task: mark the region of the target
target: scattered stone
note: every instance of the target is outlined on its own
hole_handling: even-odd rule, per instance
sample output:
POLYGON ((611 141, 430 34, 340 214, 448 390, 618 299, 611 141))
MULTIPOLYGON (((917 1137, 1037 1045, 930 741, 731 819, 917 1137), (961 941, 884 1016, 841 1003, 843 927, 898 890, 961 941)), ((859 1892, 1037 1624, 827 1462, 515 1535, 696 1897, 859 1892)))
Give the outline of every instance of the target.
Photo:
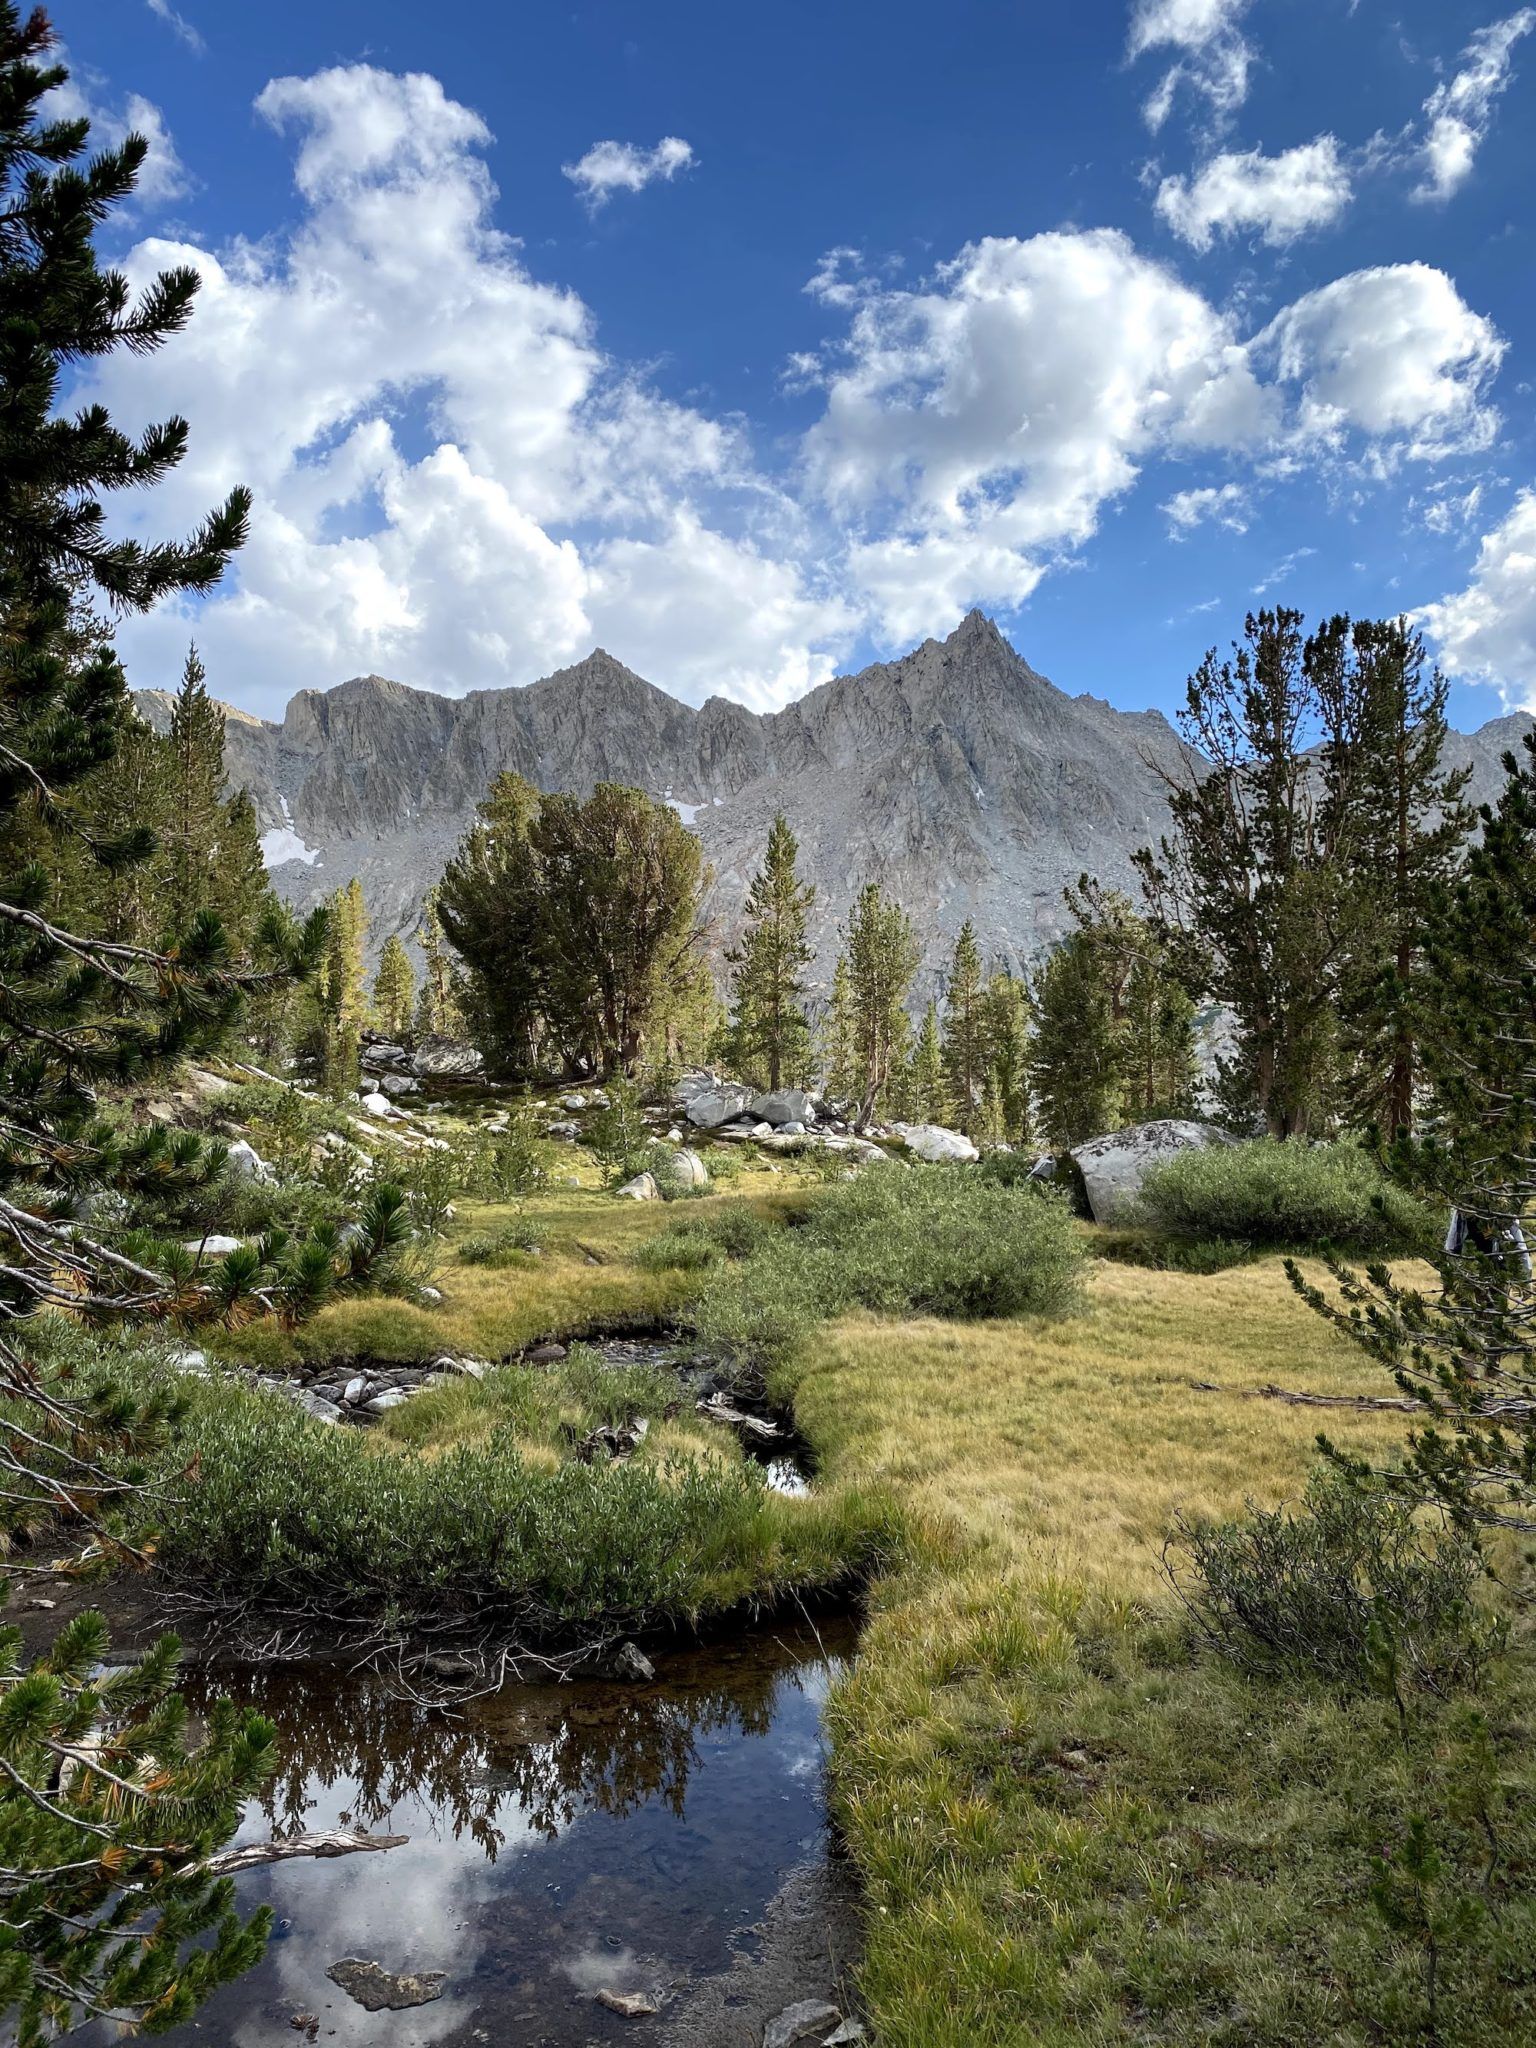
POLYGON ((641 1201, 656 1200, 659 1195, 659 1189, 654 1176, 647 1171, 639 1174, 615 1191, 618 1197, 641 1201))
POLYGON ((683 1147, 676 1153, 672 1166, 673 1173, 680 1184, 687 1187, 704 1187, 710 1185, 710 1176, 703 1160, 697 1152, 683 1147))
POLYGON ((430 1285, 423 1285, 419 1290, 419 1297, 421 1301, 433 1305, 440 1304, 444 1298, 440 1289, 430 1285))
POLYGON ((779 1128, 794 1121, 804 1127, 816 1120, 811 1095, 804 1089, 782 1089, 761 1094, 754 1098, 750 1106, 752 1117, 779 1128))
POLYGON ((716 1088, 709 1088, 692 1096, 684 1105, 687 1120, 699 1128, 715 1129, 740 1117, 753 1101, 753 1092, 745 1087, 726 1084, 716 1088))
POLYGON ((1146 1173, 1182 1151, 1236 1143, 1232 1134, 1211 1123, 1184 1119, 1161 1119, 1117 1131, 1072 1148, 1070 1154, 1082 1174, 1088 1202, 1094 1221, 1103 1224, 1127 1220, 1136 1212, 1141 1185, 1146 1173))
POLYGON ((863 2043, 867 2038, 866 2030, 861 2022, 854 2017, 844 2020, 832 2034, 827 2036, 821 2048, 851 2048, 851 2044, 863 2043))
POLYGON ((980 1158, 977 1147, 962 1134, 933 1124, 899 1124, 894 1125, 894 1131, 917 1156, 931 1163, 951 1161, 972 1162, 980 1158))
POLYGON ((609 1665, 609 1673, 613 1677, 646 1683, 654 1681, 656 1674, 654 1665, 632 1641, 625 1641, 616 1651, 609 1665))
POLYGON ((566 1346, 557 1342, 549 1342, 538 1345, 526 1353, 527 1362, 534 1364, 548 1364, 557 1363, 565 1359, 568 1355, 566 1346))
POLYGON ((807 1129, 806 1124, 798 1120, 791 1120, 778 1127, 778 1135, 782 1137, 800 1137, 806 1135, 807 1129))
POLYGON ((612 2011, 627 2018, 634 2018, 655 2015, 661 2008, 649 1995, 639 1992, 625 1993, 603 1988, 595 1994, 597 2002, 612 2011))
POLYGON ((441 1971, 396 1974, 386 1971, 375 1961, 345 1957, 327 1970, 327 1975, 368 2012, 404 2010, 431 2002, 441 1996, 448 1973, 441 1971))
POLYGON ((403 1404, 412 1397, 409 1389, 402 1387, 392 1387, 369 1399, 364 1405, 366 1412, 376 1415, 387 1413, 403 1404))
POLYGON ((360 1107, 372 1116, 386 1118, 396 1113, 388 1096, 376 1090, 360 1096, 360 1107))
POLYGON ((584 1111, 588 1105, 587 1097, 580 1093, 573 1093, 558 1098, 558 1106, 567 1112, 576 1113, 584 1111))
POLYGON ((368 1384, 365 1376, 357 1375, 349 1380, 342 1391, 341 1398, 346 1405, 357 1405, 363 1400, 368 1384))
POLYGON ((365 1071, 395 1070, 402 1071, 410 1065, 411 1056, 404 1046, 388 1041, 371 1041, 363 1044, 360 1055, 360 1063, 365 1071))
POLYGON ((667 1131, 666 1136, 667 1142, 674 1143, 681 1143, 682 1131, 678 1127, 674 1126, 667 1131))
POLYGON ((53 1611, 57 1605, 56 1601, 47 1597, 35 1596, 27 1602, 28 1608, 38 1611, 53 1611))
POLYGON ((307 1389, 299 1389, 297 1395, 297 1403, 313 1420, 330 1425, 338 1425, 342 1420, 342 1411, 338 1405, 307 1389))
POLYGON ((788 2007, 766 2026, 763 2036, 763 2048, 795 2048, 795 2044, 812 2040, 825 2041, 824 2029, 838 2026, 842 2016, 837 2007, 820 2000, 805 2000, 788 2007))
POLYGON ((405 1096, 420 1092, 420 1081, 408 1074, 389 1073, 382 1078, 379 1085, 381 1093, 390 1098, 405 1096))
POLYGON ((574 1141, 581 1135, 578 1125, 568 1121, 556 1121, 546 1127, 545 1136, 553 1140, 574 1141))
POLYGON ((227 1156, 227 1172, 236 1180, 270 1183, 275 1177, 273 1169, 247 1140, 239 1140, 230 1146, 227 1156))
POLYGON ((417 1047, 411 1060, 412 1072, 421 1077, 453 1079, 467 1079, 479 1074, 484 1066, 483 1054, 472 1045, 438 1034, 428 1034, 417 1047))
POLYGON ((242 1248, 242 1239, 227 1235, 210 1235, 204 1238, 185 1241, 182 1248, 192 1255, 212 1258, 223 1257, 242 1248))

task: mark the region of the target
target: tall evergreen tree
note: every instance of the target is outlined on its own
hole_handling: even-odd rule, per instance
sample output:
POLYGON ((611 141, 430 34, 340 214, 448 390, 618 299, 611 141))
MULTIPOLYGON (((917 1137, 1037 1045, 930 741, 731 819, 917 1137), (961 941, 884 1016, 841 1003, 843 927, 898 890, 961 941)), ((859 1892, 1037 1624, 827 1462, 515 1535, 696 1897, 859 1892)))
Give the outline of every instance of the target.
POLYGON ((1351 926, 1340 971, 1338 1006, 1346 1071, 1345 1104, 1354 1121, 1392 1132, 1413 1127, 1422 1035, 1435 1029, 1435 1014, 1425 998, 1425 949, 1431 907, 1461 862, 1475 815, 1463 798, 1472 769, 1445 766, 1447 685, 1437 671, 1426 676, 1422 637, 1399 620, 1354 622, 1350 632, 1350 658, 1340 690, 1344 703, 1334 723, 1333 749, 1354 756, 1329 777, 1331 800, 1349 811, 1332 836, 1350 841, 1351 926))
POLYGON ((913 1117, 917 1120, 945 1124, 951 1113, 950 1087, 937 1006, 930 1000, 912 1054, 907 1092, 913 1117))
POLYGON ((327 906, 327 939, 323 961, 315 988, 318 1016, 317 1046, 323 1083, 330 1092, 340 1095, 356 1089, 359 1083, 361 1034, 369 1016, 364 957, 368 920, 361 882, 356 876, 332 895, 327 906))
POLYGON ((984 997, 984 1015, 988 1062, 984 1097, 986 1135, 1011 1145, 1029 1140, 1031 1124, 1027 988, 1022 980, 1002 970, 993 974, 984 997))
POLYGON ((1349 930, 1351 806, 1331 793, 1328 780, 1354 758, 1346 746, 1328 747, 1328 720, 1342 733, 1355 722, 1357 675, 1337 663, 1342 622, 1335 620, 1304 640, 1301 613, 1281 608, 1250 615, 1232 661, 1219 661, 1213 648, 1189 682, 1180 730, 1205 762, 1168 790, 1176 834, 1139 858, 1148 901, 1163 941, 1180 954, 1181 977, 1231 1008, 1240 1036, 1241 1056, 1226 1080, 1248 1092, 1272 1136, 1303 1135, 1327 1119, 1336 1077, 1336 981, 1349 930))
POLYGON ((1115 1128, 1119 1121, 1122 1069, 1120 1040, 1101 956, 1090 934, 1078 930, 1053 950, 1036 974, 1032 991, 1033 1026, 1030 1042, 1030 1081, 1032 1098, 1044 1133, 1058 1147, 1073 1144, 1115 1128))
MULTIPOLYGON (((138 612, 170 593, 210 589, 244 535, 249 496, 236 491, 189 541, 147 544, 108 537, 105 494, 165 477, 186 450, 187 426, 176 417, 128 437, 100 405, 59 413, 61 376, 84 359, 153 351, 186 322, 199 279, 190 268, 161 274, 135 300, 122 274, 98 266, 92 238, 111 208, 131 193, 148 147, 139 134, 86 160, 87 120, 49 117, 45 96, 66 81, 46 15, 0 0, 0 1086, 0 1493, 7 1532, 61 1512, 90 1527, 110 1554, 114 1508, 133 1484, 134 1453, 164 1436, 170 1400, 60 1380, 39 1345, 46 1308, 89 1323, 213 1310, 207 1296, 81 1222, 82 1201, 100 1188, 133 1189, 152 1167, 150 1138, 119 1133, 98 1112, 94 1089, 225 1031, 250 981, 232 970, 217 920, 197 919, 174 955, 61 922, 57 863, 37 856, 48 837, 109 875, 149 857, 155 842, 142 818, 101 830, 71 800, 88 776, 111 761, 128 725, 125 677, 105 636, 72 633, 72 605, 83 591, 138 612)), ((210 1988, 246 1966, 262 1943, 267 1916, 240 1927, 229 1887, 195 1871, 271 1763, 271 1727, 220 1706, 195 1752, 185 1748, 185 1706, 170 1690, 177 1646, 169 1639, 135 1667, 114 1671, 100 1617, 86 1615, 64 1629, 45 1658, 25 1669, 14 1629, 0 1633, 0 2003, 28 2048, 97 2010, 159 2028, 189 2017, 210 1988)), ((217 1168, 193 1146, 178 1167, 190 1181, 217 1168)))
MULTIPOLYGON (((1528 735, 1520 757, 1505 756, 1507 783, 1496 807, 1480 808, 1481 834, 1454 883, 1441 883, 1431 896, 1424 946, 1424 1000, 1444 1025, 1422 1041, 1422 1059, 1435 1106, 1434 1136, 1398 1139, 1390 1157, 1395 1176, 1415 1193, 1434 1192, 1454 1207, 1461 1225, 1438 1260, 1439 1286, 1431 1290, 1380 1267, 1363 1277, 1331 1261, 1343 1300, 1325 1294, 1292 1265, 1292 1284, 1337 1330, 1389 1366, 1403 1392, 1422 1407, 1401 1463, 1376 1476, 1379 1482, 1434 1506, 1465 1527, 1501 1526, 1536 1535, 1536 1334, 1516 1236, 1536 1200, 1536 736, 1528 735)), ((1334 1449, 1336 1460, 1363 1476, 1363 1463, 1334 1449)))
POLYGON ((881 1107, 904 1062, 911 1028, 906 1005, 920 957, 909 917, 899 904, 885 896, 877 884, 865 884, 854 904, 844 938, 859 1122, 869 1123, 881 1107))
POLYGON ((957 937, 945 988, 944 1057, 950 1092, 960 1129, 973 1137, 980 1125, 988 1061, 985 989, 980 955, 973 923, 967 918, 957 937))
POLYGON ((465 1026, 457 982, 442 923, 439 887, 427 891, 417 938, 422 948, 424 972, 417 1004, 416 1027, 420 1035, 458 1036, 465 1026))
POLYGON ((378 1027, 392 1039, 404 1038, 411 1032, 415 1010, 415 973, 409 956, 398 934, 391 934, 383 947, 373 986, 372 1002, 373 1014, 378 1027))
POLYGON ((844 954, 835 961, 831 991, 819 1034, 819 1050, 826 1091, 839 1102, 848 1102, 856 1092, 857 1080, 852 988, 848 962, 844 954))
POLYGON ((783 814, 777 814, 770 829, 765 862, 749 888, 745 908, 745 928, 740 946, 725 956, 733 971, 734 1011, 732 1021, 735 1047, 743 1072, 772 1090, 807 1079, 811 1053, 811 1032, 805 1008, 805 970, 813 957, 807 934, 807 919, 815 901, 815 887, 801 882, 797 872, 798 843, 783 814))
POLYGON ((176 938, 189 930, 198 914, 207 908, 211 877, 215 871, 222 810, 221 795, 224 767, 223 715, 207 692, 205 670, 194 645, 188 651, 181 683, 173 702, 169 734, 169 783, 167 812, 162 834, 166 928, 176 938))
MULTIPOLYGON (((423 919, 422 940, 427 971, 422 1003, 444 1018, 454 1004, 451 964, 440 943, 444 937, 463 963, 468 1022, 477 1043, 496 1068, 527 1074, 534 1069, 539 1045, 544 997, 541 877, 531 835, 542 801, 540 792, 522 776, 504 772, 495 778, 470 828, 448 864, 423 919)), ((447 1030, 444 1023, 429 1023, 429 1030, 447 1030)))

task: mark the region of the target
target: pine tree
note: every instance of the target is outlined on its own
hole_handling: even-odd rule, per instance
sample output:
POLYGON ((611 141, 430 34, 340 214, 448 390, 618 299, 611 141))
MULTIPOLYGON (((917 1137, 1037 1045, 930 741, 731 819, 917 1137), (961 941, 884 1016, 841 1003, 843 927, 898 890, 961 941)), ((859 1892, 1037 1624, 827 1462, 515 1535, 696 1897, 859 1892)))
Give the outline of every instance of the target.
POLYGON ((960 1129, 973 1137, 979 1125, 988 1061, 985 992, 981 962, 973 924, 967 919, 957 937, 945 990, 944 1057, 950 1092, 960 1129))
POLYGON ((212 872, 208 889, 208 907, 218 919, 227 936, 232 952, 243 959, 251 953, 263 923, 269 920, 277 902, 269 884, 256 808, 248 793, 241 789, 220 805, 216 820, 216 835, 211 852, 212 872))
POLYGON ((992 976, 984 998, 984 1023, 988 1060, 984 1099, 985 1134, 997 1141, 1015 1144, 1028 1141, 1031 1123, 1027 990, 1023 981, 1001 970, 992 976))
POLYGON ((316 989, 319 1011, 319 1052, 323 1085, 332 1093, 340 1096, 358 1088, 361 1035, 368 1018, 364 957, 368 920, 361 883, 355 876, 329 899, 326 950, 316 989))
POLYGON ((847 1103, 855 1095, 857 1082, 851 977, 846 957, 841 954, 835 963, 831 992, 819 1036, 821 1061, 827 1093, 840 1103, 847 1103))
POLYGON ((808 1079, 812 1037, 804 1005, 804 971, 813 956, 807 937, 807 920, 815 901, 815 888, 800 881, 797 871, 798 844, 783 814, 778 814, 770 830, 765 863, 750 885, 745 906, 745 929, 740 946, 725 957, 733 970, 734 1012, 731 1025, 742 1072, 772 1090, 808 1079))
POLYGON ((1351 729, 1333 742, 1354 756, 1332 776, 1333 802, 1348 805, 1354 891, 1351 934, 1340 978, 1339 1009, 1348 1077, 1346 1101, 1353 1120, 1392 1132, 1413 1128, 1420 1037, 1436 1023, 1424 1000, 1424 947, 1430 906, 1459 866, 1475 816, 1463 797, 1472 770, 1445 768, 1447 683, 1436 671, 1426 679, 1423 639, 1400 620, 1355 622, 1350 633, 1354 675, 1346 686, 1353 700, 1351 729))
POLYGON ((374 980, 372 1002, 374 1017, 379 1029, 392 1039, 403 1039, 411 1033, 415 1002, 415 974, 408 954, 399 936, 393 933, 385 942, 374 980))
POLYGON ((541 910, 542 884, 531 834, 542 800, 539 790, 521 776, 505 772, 496 777, 425 909, 421 934, 426 970, 422 993, 424 1028, 454 1034, 450 1019, 458 1007, 446 940, 464 966, 464 1001, 475 1042, 498 1070, 526 1076, 534 1072, 540 1043, 543 982, 541 910))
POLYGON ((1033 1025, 1030 1044, 1030 1081, 1033 1100, 1044 1133, 1057 1147, 1074 1144, 1118 1126, 1121 1083, 1121 1046, 1100 954, 1090 935, 1078 930, 1053 950, 1037 973, 1032 991, 1033 1025))
POLYGON ((856 1119, 863 1124, 871 1123, 903 1065, 911 1030, 906 1003, 920 957, 909 918, 899 904, 885 897, 876 883, 863 887, 852 909, 845 937, 853 1064, 859 1106, 856 1119))
POLYGON ((421 922, 416 936, 423 952, 424 973, 417 1005, 416 1029, 419 1036, 461 1036, 465 1021, 441 918, 439 888, 432 888, 424 899, 421 922))
MULTIPOLYGON (((1521 757, 1505 756, 1508 780, 1496 807, 1480 807, 1481 834, 1456 881, 1438 885, 1430 899, 1423 959, 1423 1001, 1442 1026, 1422 1042, 1422 1059, 1436 1109, 1432 1139, 1399 1138, 1389 1157, 1395 1177, 1414 1193, 1435 1192, 1465 1219, 1468 1241, 1438 1257, 1439 1287, 1426 1291, 1379 1267, 1363 1277, 1330 1260, 1343 1301, 1324 1294, 1292 1263, 1289 1275, 1304 1299, 1347 1337, 1388 1366, 1404 1394, 1424 1408, 1399 1465, 1373 1476, 1378 1483, 1432 1505, 1462 1527, 1501 1526, 1536 1534, 1536 1335, 1513 1236, 1536 1200, 1536 735, 1527 735, 1521 757)), ((1337 1463, 1364 1478, 1364 1462, 1326 1445, 1337 1463)))
POLYGON ((1301 613, 1279 609, 1250 615, 1232 661, 1219 661, 1213 648, 1189 682, 1180 731, 1204 762, 1168 789, 1176 834, 1137 857, 1154 922, 1187 987, 1201 986, 1233 1012, 1240 1039, 1240 1060, 1227 1074, 1229 1100, 1237 1087, 1249 1095, 1272 1136, 1304 1135, 1327 1120, 1336 1080, 1338 972, 1349 930, 1350 805, 1331 796, 1328 777, 1350 758, 1347 748, 1328 746, 1329 732, 1346 733, 1356 716, 1356 674, 1337 663, 1341 622, 1335 619, 1304 641, 1301 613))
POLYGON ((945 1124, 952 1113, 949 1082, 937 1006, 930 1000, 911 1057, 907 1093, 913 1118, 918 1121, 945 1124))
POLYGON ((224 769, 223 715, 206 690, 206 673, 194 646, 189 649, 181 683, 173 703, 169 735, 170 782, 166 818, 163 830, 165 921, 168 932, 178 939, 190 929, 198 913, 207 908, 222 815, 221 792, 224 769))
MULTIPOLYGON (((125 676, 104 632, 75 630, 82 592, 140 613, 168 594, 209 590, 244 537, 249 495, 236 491, 188 542, 109 539, 104 495, 165 477, 184 454, 188 428, 176 417, 129 438, 98 404, 69 415, 59 406, 61 378, 86 358, 151 352, 186 323, 199 279, 190 268, 163 273, 134 300, 123 276, 97 265, 95 228, 132 190, 148 148, 140 135, 86 159, 88 121, 48 118, 44 97, 66 79, 47 17, 0 3, 0 782, 0 1097, 6 1128, 0 1171, 0 1485, 6 1537, 67 1506, 110 1556, 121 1540, 113 1525, 144 1453, 163 1439, 174 1412, 169 1396, 62 1379, 40 1342, 52 1309, 83 1323, 217 1312, 207 1289, 161 1269, 131 1238, 109 1241, 82 1220, 82 1203, 94 1190, 135 1190, 164 1158, 163 1137, 118 1131, 97 1112, 95 1089, 227 1032, 252 981, 229 969, 227 939, 212 916, 194 920, 174 955, 60 920, 68 897, 54 885, 65 866, 119 876, 154 853, 154 835, 142 816, 99 827, 73 800, 93 771, 105 770, 130 728, 125 676)), ((271 1765, 272 1729, 255 1717, 218 1707, 197 1751, 184 1748, 185 1705, 171 1690, 176 1646, 171 1639, 126 1669, 110 1654, 100 1616, 74 1621, 30 1671, 21 1664, 16 1630, 0 1633, 0 2003, 28 2048, 98 2010, 157 2028, 188 2018, 209 1989, 250 1964, 266 1933, 265 1914, 240 1927, 229 1886, 195 1873, 199 1857, 234 1827, 240 1805, 271 1765), (65 1784, 61 1759, 92 1744, 65 1784)), ((218 1171, 219 1157, 190 1143, 179 1151, 176 1173, 187 1186, 218 1171)), ((128 925, 143 913, 127 896, 117 906, 128 925)))

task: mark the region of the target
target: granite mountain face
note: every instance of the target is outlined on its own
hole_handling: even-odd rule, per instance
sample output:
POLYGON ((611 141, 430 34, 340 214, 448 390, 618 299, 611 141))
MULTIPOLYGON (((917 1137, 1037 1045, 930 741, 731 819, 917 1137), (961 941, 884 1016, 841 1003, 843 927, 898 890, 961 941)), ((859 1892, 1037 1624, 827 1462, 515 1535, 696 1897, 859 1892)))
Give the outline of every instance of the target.
MULTIPOLYGON (((1062 888, 1085 870, 1134 893, 1131 853, 1167 828, 1166 777, 1187 775, 1198 763, 1160 712, 1123 713, 1090 696, 1070 697, 1029 667, 984 615, 973 611, 948 638, 824 684, 782 711, 760 715, 721 697, 691 708, 644 680, 603 650, 534 684, 446 697, 371 675, 293 697, 280 725, 227 709, 226 755, 231 785, 248 788, 260 815, 272 879, 284 898, 304 908, 357 874, 369 905, 374 952, 391 932, 413 935, 421 905, 495 774, 512 769, 543 789, 585 792, 604 779, 631 784, 670 801, 701 839, 715 875, 707 907, 718 943, 731 941, 775 811, 783 810, 800 841, 802 870, 816 885, 816 980, 825 987, 851 900, 864 881, 876 880, 906 905, 921 942, 925 975, 938 976, 962 922, 973 919, 985 955, 1019 968, 1063 930, 1062 888)), ((1519 716, 1495 721, 1462 745, 1476 764, 1475 795, 1492 795, 1501 780, 1497 758, 1530 724, 1519 716)), ((136 700, 151 724, 165 728, 171 699, 145 691, 136 700)))

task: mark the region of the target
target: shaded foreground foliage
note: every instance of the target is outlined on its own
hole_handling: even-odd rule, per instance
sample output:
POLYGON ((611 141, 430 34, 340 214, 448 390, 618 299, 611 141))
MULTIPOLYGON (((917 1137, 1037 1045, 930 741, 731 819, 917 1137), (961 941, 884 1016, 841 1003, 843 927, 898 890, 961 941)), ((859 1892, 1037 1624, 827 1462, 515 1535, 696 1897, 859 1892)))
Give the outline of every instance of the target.
POLYGON ((1156 1223, 1181 1236, 1242 1242, 1261 1248, 1316 1249, 1332 1246, 1365 1251, 1421 1251, 1434 1242, 1434 1218, 1420 1201, 1388 1178, 1367 1151, 1348 1142, 1310 1146, 1301 1141, 1262 1140, 1183 1151, 1147 1173, 1141 1191, 1141 1205, 1156 1223))

